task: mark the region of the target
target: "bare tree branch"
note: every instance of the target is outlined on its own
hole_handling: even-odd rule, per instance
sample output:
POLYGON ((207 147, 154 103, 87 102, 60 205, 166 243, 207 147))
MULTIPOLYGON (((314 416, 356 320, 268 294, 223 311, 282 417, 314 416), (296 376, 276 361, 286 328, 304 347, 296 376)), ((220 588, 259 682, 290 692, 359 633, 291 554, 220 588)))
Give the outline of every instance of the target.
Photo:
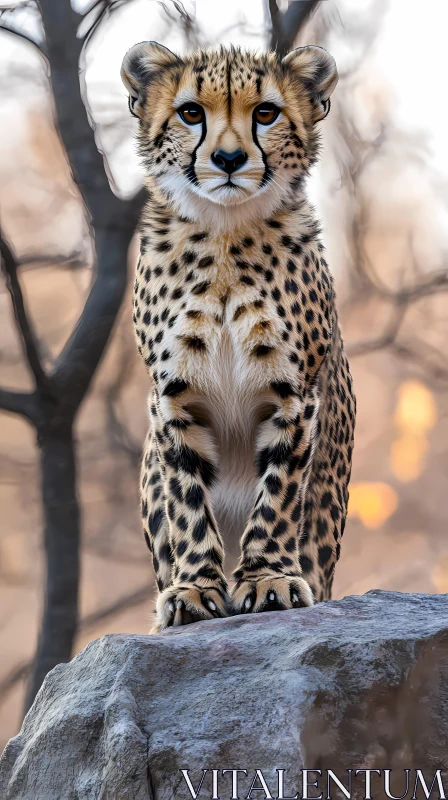
POLYGON ((397 357, 405 360, 420 367, 426 378, 432 381, 436 384, 441 384, 446 390, 446 385, 448 381, 448 365, 445 353, 425 342, 420 341, 410 342, 395 341, 390 346, 391 352, 397 357))
POLYGON ((55 124, 62 138, 75 181, 90 213, 93 230, 103 229, 127 231, 130 219, 134 220, 131 210, 133 204, 123 202, 110 191, 108 164, 104 158, 89 106, 85 83, 84 39, 77 38, 76 33, 81 17, 71 8, 70 3, 59 0, 39 0, 46 39, 46 49, 51 69, 51 83, 55 106, 55 124))
MULTIPOLYGON (((391 287, 382 279, 371 260, 366 245, 366 233, 371 230, 369 199, 365 194, 364 183, 366 172, 376 161, 386 154, 390 145, 403 140, 403 134, 394 129, 390 123, 381 122, 378 135, 373 139, 365 141, 357 129, 353 115, 340 105, 336 123, 346 146, 346 153, 350 154, 345 162, 340 164, 341 186, 346 186, 353 198, 351 221, 348 232, 348 241, 351 253, 351 268, 355 289, 347 305, 353 307, 370 299, 377 298, 380 303, 388 303, 390 320, 381 333, 372 339, 348 344, 347 351, 352 357, 389 349, 396 355, 411 361, 413 355, 417 364, 418 353, 422 353, 425 345, 421 340, 419 345, 398 341, 405 317, 421 300, 445 293, 448 289, 448 269, 427 272, 420 268, 415 254, 411 235, 401 287, 391 287)), ((436 359, 433 347, 430 359, 428 355, 423 361, 431 363, 432 377, 443 379, 445 357, 436 359)), ((351 86, 356 85, 356 72, 361 66, 375 36, 371 35, 364 40, 364 50, 355 68, 346 80, 351 86)), ((379 12, 384 10, 384 0, 377 2, 379 12)), ((417 141, 414 145, 421 149, 421 142, 417 141)))
POLYGON ((76 38, 79 16, 72 9, 69 0, 41 0, 40 9, 46 38, 47 74, 51 66, 50 79, 55 109, 54 122, 65 149, 73 179, 85 203, 85 211, 96 246, 96 269, 94 281, 79 320, 48 376, 41 365, 36 339, 26 313, 17 273, 17 261, 5 241, 1 253, 17 323, 24 342, 25 355, 36 379, 36 415, 32 415, 30 403, 18 393, 1 392, 0 399, 9 410, 21 413, 36 422, 40 451, 46 569, 45 600, 36 656, 24 708, 29 708, 46 674, 56 664, 70 659, 78 621, 78 599, 80 568, 80 512, 77 494, 77 475, 73 426, 77 413, 108 343, 124 295, 127 282, 127 254, 143 201, 143 191, 129 202, 122 201, 111 191, 107 164, 101 154, 101 144, 95 131, 86 95, 84 48, 105 12, 120 5, 122 0, 112 0, 97 4, 98 15, 85 19, 86 38, 76 38))
POLYGON ((75 270, 85 266, 85 262, 81 257, 81 253, 77 251, 67 254, 61 253, 51 254, 47 254, 40 252, 27 251, 17 259, 17 265, 21 268, 31 269, 35 268, 51 266, 64 267, 75 270))
POLYGON ((425 297, 428 297, 448 290, 448 269, 432 273, 427 277, 404 289, 392 290, 379 282, 369 278, 371 285, 380 296, 391 300, 398 305, 415 302, 425 297))
POLYGON ((292 48, 299 33, 319 4, 320 0, 293 0, 289 5, 287 11, 283 13, 279 10, 276 0, 269 0, 269 6, 272 25, 271 42, 270 47, 274 50, 282 57, 292 48))
MULTIPOLYGON (((88 615, 81 620, 78 628, 79 632, 85 633, 95 627, 98 623, 109 619, 125 611, 140 605, 150 597, 151 589, 149 585, 144 585, 107 605, 88 615)), ((19 683, 29 677, 33 663, 32 661, 23 662, 12 669, 0 683, 0 705, 4 702, 12 689, 19 683)))
POLYGON ((138 208, 142 205, 143 194, 139 193, 139 197, 131 201, 131 209, 127 209, 128 227, 125 231, 115 227, 96 230, 97 267, 95 280, 75 329, 56 360, 53 378, 60 391, 64 391, 68 402, 74 413, 82 401, 88 389, 93 375, 104 352, 124 296, 127 283, 127 271, 126 254, 138 217, 138 208))
POLYGON ((0 410, 24 416, 35 425, 38 423, 38 408, 35 396, 34 394, 12 391, 4 389, 0 389, 0 410))
POLYGON ((407 305, 403 303, 397 306, 396 311, 391 321, 383 333, 373 339, 362 342, 355 343, 347 346, 347 352, 350 357, 369 354, 386 348, 390 346, 395 342, 405 315, 407 309, 407 305))
POLYGON ((133 234, 144 197, 143 191, 130 201, 123 202, 111 192, 108 177, 108 166, 101 154, 101 145, 96 136, 85 90, 80 92, 79 79, 84 87, 84 62, 83 43, 74 35, 78 22, 77 16, 68 3, 52 0, 41 0, 40 4, 47 41, 47 50, 51 66, 51 78, 57 118, 57 125, 64 143, 73 173, 73 177, 83 195, 91 215, 91 223, 96 233, 97 267, 96 278, 78 323, 56 362, 54 378, 58 386, 70 395, 72 408, 77 408, 84 397, 94 372, 102 356, 123 298, 127 280, 127 266, 123 261, 123 255, 133 234), (78 62, 81 70, 78 76, 78 62))
POLYGON ((86 616, 80 623, 79 630, 84 633, 97 625, 97 624, 118 614, 135 607, 146 601, 151 596, 151 588, 148 583, 145 585, 125 595, 108 605, 86 616))
POLYGON ((22 292, 18 276, 18 266, 14 256, 0 229, 0 262, 6 281, 6 285, 11 297, 15 320, 24 348, 25 356, 35 378, 36 387, 41 394, 50 398, 54 395, 52 385, 41 364, 37 340, 26 311, 22 292))
POLYGON ((183 30, 187 42, 190 48, 193 48, 198 46, 200 39, 200 34, 196 20, 189 15, 182 3, 177 0, 171 0, 171 7, 161 0, 159 0, 159 5, 163 10, 167 18, 171 23, 176 25, 180 24, 183 30), (172 11, 172 6, 177 13, 177 17, 172 11))
POLYGON ((370 353, 387 348, 395 344, 403 321, 410 306, 423 298, 432 296, 448 290, 448 270, 442 270, 431 275, 412 287, 400 290, 393 291, 372 281, 370 285, 373 291, 382 297, 392 302, 393 314, 391 321, 382 334, 373 339, 348 345, 347 350, 348 354, 353 357, 370 353))

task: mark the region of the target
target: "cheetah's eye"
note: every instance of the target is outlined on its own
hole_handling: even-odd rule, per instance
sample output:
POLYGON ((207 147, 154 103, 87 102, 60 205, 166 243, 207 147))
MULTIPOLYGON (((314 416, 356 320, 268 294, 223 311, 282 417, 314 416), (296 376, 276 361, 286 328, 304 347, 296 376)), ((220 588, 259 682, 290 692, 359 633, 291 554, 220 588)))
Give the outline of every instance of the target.
POLYGON ((204 112, 203 108, 199 105, 194 103, 185 103, 182 107, 178 109, 178 113, 181 118, 186 124, 191 125, 196 125, 202 122, 204 118, 204 112))
POLYGON ((280 109, 272 103, 264 103, 255 108, 254 117, 257 123, 264 125, 268 125, 273 123, 277 118, 280 113, 280 109))

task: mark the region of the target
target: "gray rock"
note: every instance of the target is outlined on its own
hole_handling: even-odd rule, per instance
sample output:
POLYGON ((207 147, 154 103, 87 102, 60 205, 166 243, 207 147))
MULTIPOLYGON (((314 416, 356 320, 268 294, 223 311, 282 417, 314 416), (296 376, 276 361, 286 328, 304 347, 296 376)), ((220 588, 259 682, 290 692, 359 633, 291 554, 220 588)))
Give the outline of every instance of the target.
MULTIPOLYGON (((347 769, 393 769, 399 787, 404 786, 404 770, 448 768, 448 595, 409 595, 377 591, 308 609, 242 616, 199 623, 153 636, 109 635, 93 642, 70 663, 58 666, 49 674, 19 733, 6 747, 0 765, 0 797, 4 800, 163 800, 192 797, 180 769, 187 769, 195 787, 204 769, 247 769, 248 775, 240 775, 238 796, 246 798, 256 769, 261 769, 274 798, 277 794, 277 770, 284 769, 286 798, 300 787, 301 768, 332 770, 347 784, 347 769)), ((231 797, 231 775, 220 775, 219 796, 224 800, 231 797)), ((212 797, 210 772, 206 772, 200 797, 212 797)), ((250 797, 260 800, 266 793, 254 791, 250 797)), ((354 783, 352 797, 359 792, 354 783)))

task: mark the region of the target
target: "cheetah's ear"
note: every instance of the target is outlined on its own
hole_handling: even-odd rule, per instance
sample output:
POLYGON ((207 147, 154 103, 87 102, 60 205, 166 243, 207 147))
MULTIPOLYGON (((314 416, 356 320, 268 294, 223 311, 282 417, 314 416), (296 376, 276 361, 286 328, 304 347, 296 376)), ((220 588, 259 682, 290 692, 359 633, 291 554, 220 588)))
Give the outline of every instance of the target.
POLYGON ((291 70, 301 81, 310 97, 313 109, 313 123, 326 117, 330 109, 330 97, 338 82, 338 72, 334 59, 325 49, 318 46, 308 46, 295 49, 286 55, 281 64, 291 70))
POLYGON ((124 84, 129 93, 129 106, 131 113, 135 116, 141 116, 141 107, 145 97, 147 87, 152 77, 159 71, 182 63, 181 59, 167 48, 155 42, 150 41, 137 44, 130 49, 124 57, 121 69, 121 77, 124 84))

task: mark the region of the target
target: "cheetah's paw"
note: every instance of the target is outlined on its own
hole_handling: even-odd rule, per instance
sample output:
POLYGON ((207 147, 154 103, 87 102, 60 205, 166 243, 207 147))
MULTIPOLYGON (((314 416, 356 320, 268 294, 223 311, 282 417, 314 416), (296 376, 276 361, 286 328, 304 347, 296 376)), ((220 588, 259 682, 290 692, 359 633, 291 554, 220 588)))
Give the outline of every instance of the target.
POLYGON ((234 613, 239 614, 291 609, 310 606, 314 604, 313 594, 307 582, 302 577, 281 575, 275 576, 271 575, 254 578, 247 578, 239 581, 233 588, 231 597, 234 613))
POLYGON ((158 597, 156 605, 156 624, 152 632, 159 632, 169 627, 175 627, 203 620, 229 616, 229 599, 223 595, 222 591, 212 587, 202 587, 191 584, 183 584, 178 586, 173 585, 164 590, 158 597))

